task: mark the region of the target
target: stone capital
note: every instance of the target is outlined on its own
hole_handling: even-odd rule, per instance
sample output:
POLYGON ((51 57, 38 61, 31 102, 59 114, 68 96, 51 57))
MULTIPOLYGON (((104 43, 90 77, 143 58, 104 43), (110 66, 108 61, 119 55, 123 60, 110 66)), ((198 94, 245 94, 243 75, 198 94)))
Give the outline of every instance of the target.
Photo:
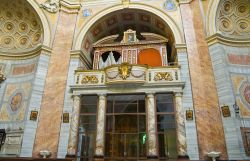
POLYGON ((81 9, 81 5, 79 1, 62 0, 61 0, 60 3, 60 10, 70 14, 74 14, 79 13, 77 12, 81 9))
POLYGON ((74 95, 72 96, 73 100, 80 100, 80 95, 74 95))
POLYGON ((176 1, 180 4, 188 4, 194 0, 178 0, 176 1))
POLYGON ((155 93, 153 92, 150 92, 146 93, 146 96, 150 98, 150 97, 154 97, 155 93))
POLYGON ((175 92, 174 95, 176 97, 182 97, 183 93, 184 92, 175 92))
POLYGON ((177 51, 177 54, 183 53, 187 53, 187 48, 186 44, 176 44, 175 47, 177 51))

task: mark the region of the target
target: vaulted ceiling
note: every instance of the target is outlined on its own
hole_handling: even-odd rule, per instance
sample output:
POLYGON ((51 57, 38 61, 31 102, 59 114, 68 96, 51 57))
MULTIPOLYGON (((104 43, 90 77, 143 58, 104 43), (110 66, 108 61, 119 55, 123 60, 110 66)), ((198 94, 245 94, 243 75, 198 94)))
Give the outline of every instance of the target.
MULTIPOLYGON (((170 43, 174 42, 173 34, 172 33, 168 25, 158 16, 152 13, 143 10, 133 9, 125 9, 117 11, 111 13, 107 15, 102 18, 92 26, 86 35, 83 41, 83 48, 86 52, 90 52, 92 47, 92 44, 97 41, 107 36, 118 34, 118 35, 122 36, 124 31, 128 29, 136 30, 138 34, 139 33, 145 32, 154 33, 161 35, 165 37, 170 40, 169 41, 170 43)), ((139 36, 138 39, 140 39, 139 36)))

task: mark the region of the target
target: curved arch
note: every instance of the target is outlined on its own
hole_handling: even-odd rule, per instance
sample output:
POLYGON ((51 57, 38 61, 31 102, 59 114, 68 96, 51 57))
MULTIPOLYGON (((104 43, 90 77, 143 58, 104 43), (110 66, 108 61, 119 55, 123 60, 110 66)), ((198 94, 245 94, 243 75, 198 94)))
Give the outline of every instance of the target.
MULTIPOLYGON (((180 29, 173 19, 165 13, 151 6, 150 6, 143 4, 131 4, 130 3, 129 8, 134 9, 138 9, 147 11, 152 13, 163 19, 168 25, 173 33, 175 40, 176 44, 182 44, 184 43, 184 39, 183 34, 182 34, 180 29)), ((81 50, 81 47, 82 41, 84 38, 84 37, 94 23, 96 22, 104 16, 112 12, 124 9, 124 6, 122 5, 118 5, 105 9, 101 12, 96 15, 87 22, 79 33, 74 41, 73 49, 76 50, 81 50)))
POLYGON ((45 15, 37 3, 33 0, 26 0, 33 8, 35 10, 39 17, 41 21, 43 29, 43 41, 42 45, 49 47, 51 47, 51 32, 49 23, 45 15))
POLYGON ((216 16, 218 8, 220 1, 221 0, 211 0, 209 3, 208 9, 207 11, 206 26, 207 35, 208 37, 213 35, 217 33, 216 24, 216 16))

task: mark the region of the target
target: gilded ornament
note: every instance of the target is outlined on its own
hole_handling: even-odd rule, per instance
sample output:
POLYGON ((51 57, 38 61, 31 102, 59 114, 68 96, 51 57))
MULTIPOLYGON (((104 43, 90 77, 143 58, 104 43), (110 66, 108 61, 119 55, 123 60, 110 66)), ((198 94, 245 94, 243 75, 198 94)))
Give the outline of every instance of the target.
POLYGON ((13 25, 11 23, 7 23, 6 28, 8 30, 12 30, 13 29, 13 25))
POLYGON ((39 40, 41 35, 39 34, 41 33, 37 33, 34 37, 34 39, 33 39, 35 42, 39 40))
POLYGON ((86 83, 97 84, 99 82, 97 77, 94 75, 89 75, 91 76, 86 75, 88 76, 83 77, 81 81, 82 84, 88 84, 86 83))
POLYGON ((129 77, 131 73, 132 68, 131 64, 130 66, 129 63, 123 63, 119 66, 118 70, 119 76, 124 80, 129 77))
POLYGON ((225 11, 227 11, 227 12, 231 10, 231 5, 228 3, 226 3, 224 7, 225 11))
POLYGON ((240 13, 244 13, 246 11, 246 7, 244 6, 240 6, 238 10, 240 13))
POLYGON ((173 80, 172 75, 171 73, 167 72, 157 72, 155 75, 154 80, 157 81, 164 80, 168 81, 172 81, 173 80))
POLYGON ((0 83, 1 83, 6 80, 6 78, 2 71, 0 69, 0 83))
POLYGON ((19 26, 20 30, 22 31, 26 30, 27 26, 28 25, 24 23, 20 23, 19 26))
POLYGON ((241 22, 239 25, 242 30, 243 28, 243 30, 247 28, 248 26, 246 22, 241 22))
POLYGON ((11 38, 5 38, 4 41, 5 45, 6 43, 7 45, 11 43, 11 38))
POLYGON ((6 17, 8 18, 12 18, 12 13, 8 11, 6 13, 6 17))
POLYGON ((20 40, 20 44, 24 45, 25 43, 26 45, 27 39, 28 38, 23 38, 20 40))
POLYGON ((17 13, 16 11, 16 15, 18 19, 22 19, 23 16, 21 12, 19 10, 17 13))
POLYGON ((33 27, 36 27, 38 24, 36 20, 33 20, 32 23, 33 27))

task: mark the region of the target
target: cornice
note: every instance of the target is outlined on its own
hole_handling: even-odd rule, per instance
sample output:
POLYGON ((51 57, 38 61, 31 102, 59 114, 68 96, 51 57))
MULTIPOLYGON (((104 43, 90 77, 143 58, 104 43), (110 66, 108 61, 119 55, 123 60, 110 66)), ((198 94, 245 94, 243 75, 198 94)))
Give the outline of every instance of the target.
POLYGON ((71 58, 75 58, 79 59, 86 65, 88 69, 91 69, 92 67, 91 61, 90 63, 89 61, 86 57, 84 53, 80 50, 73 50, 75 51, 71 51, 70 56, 71 58))
POLYGON ((78 13, 79 9, 80 11, 81 6, 80 2, 73 2, 66 0, 61 0, 60 3, 60 11, 66 12, 66 13, 70 14, 74 14, 78 13))
POLYGON ((221 35, 222 34, 217 33, 213 35, 206 38, 208 45, 210 46, 216 43, 218 43, 230 46, 241 47, 250 47, 250 39, 240 39, 234 38, 236 39, 226 37, 221 35))
POLYGON ((31 50, 27 50, 22 52, 18 52, 10 53, 8 51, 0 52, 0 59, 9 60, 23 60, 32 58, 37 56, 41 54, 47 55, 50 56, 51 54, 51 48, 48 47, 43 45, 41 45, 36 48, 31 50))
POLYGON ((178 0, 176 1, 180 4, 188 4, 194 0, 178 0))

